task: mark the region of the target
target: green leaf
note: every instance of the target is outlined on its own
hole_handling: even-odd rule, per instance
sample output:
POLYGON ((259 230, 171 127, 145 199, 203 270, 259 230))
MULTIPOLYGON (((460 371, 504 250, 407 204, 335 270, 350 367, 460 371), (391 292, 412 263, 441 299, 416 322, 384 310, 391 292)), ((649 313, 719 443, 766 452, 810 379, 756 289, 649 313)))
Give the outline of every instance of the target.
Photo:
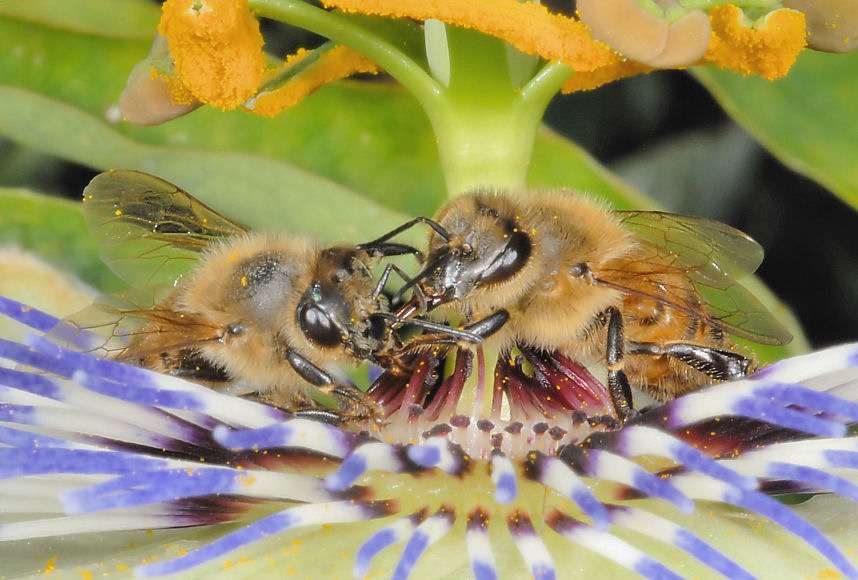
POLYGON ((46 0, 6 0, 0 3, 0 14, 12 16, 21 20, 44 24, 53 28, 115 38, 133 38, 151 40, 154 30, 157 25, 160 13, 156 5, 151 2, 139 0, 80 0, 68 1, 46 0))
POLYGON ((236 221, 256 229, 271 231, 287 231, 313 235, 324 241, 370 239, 406 221, 405 216, 376 204, 324 178, 271 159, 239 153, 141 145, 121 135, 105 122, 78 109, 25 90, 0 87, 0 123, 7 136, 23 144, 60 157, 100 169, 134 167, 155 174, 175 183, 236 221))
POLYGON ((596 161, 587 151, 543 125, 536 141, 528 181, 528 186, 540 188, 550 188, 567 187, 608 199, 615 209, 658 209, 658 204, 634 187, 596 161))
MULTIPOLYGON (((6 15, 16 8, 22 13, 28 3, 18 0, 0 2, 0 46, 4 55, 0 62, 0 78, 4 85, 28 88, 70 103, 74 103, 95 114, 104 115, 109 105, 117 101, 131 68, 148 54, 155 31, 153 22, 149 38, 108 37, 102 34, 79 31, 54 21, 48 23, 6 15)), ((124 20, 122 12, 106 9, 96 10, 94 4, 106 4, 76 0, 64 2, 42 0, 39 4, 44 8, 52 7, 57 15, 79 10, 78 19, 91 19, 105 30, 121 29, 124 20), (114 16, 112 20, 105 21, 105 14, 114 16)), ((123 2, 123 6, 141 3, 123 2)))
POLYGON ((81 212, 80 204, 19 189, 0 189, 0 245, 10 245, 33 251, 58 268, 76 275, 86 282, 105 292, 116 291, 124 286, 104 265, 99 258, 95 241, 89 234, 81 212))
POLYGON ((858 51, 847 54, 827 54, 807 50, 802 53, 790 73, 780 80, 772 82, 710 67, 693 69, 695 77, 707 87, 726 110, 787 166, 819 182, 854 207, 858 209, 858 107, 856 101, 858 82, 858 51))

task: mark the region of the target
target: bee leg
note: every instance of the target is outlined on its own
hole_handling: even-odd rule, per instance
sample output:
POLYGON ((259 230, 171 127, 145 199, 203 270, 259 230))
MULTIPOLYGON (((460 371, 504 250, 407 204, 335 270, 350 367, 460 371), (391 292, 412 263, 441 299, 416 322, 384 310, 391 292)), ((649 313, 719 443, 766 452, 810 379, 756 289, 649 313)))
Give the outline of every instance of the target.
POLYGON ((499 309, 498 311, 461 329, 419 319, 408 319, 406 323, 422 328, 432 331, 432 332, 415 337, 400 348, 400 354, 419 349, 424 346, 455 346, 464 344, 479 344, 485 339, 501 329, 511 316, 505 309, 499 309))
POLYGON ((608 320, 607 327, 606 366, 608 370, 608 390, 613 406, 618 418, 621 422, 625 420, 633 409, 631 388, 627 377, 623 369, 623 357, 625 352, 624 348, 622 315, 616 308, 610 307, 605 312, 608 320))
MULTIPOLYGON (((373 292, 372 299, 376 301, 381 294, 390 276, 391 272, 395 272, 404 282, 408 283, 411 279, 408 274, 395 264, 389 263, 385 267, 373 292)), ((416 303, 418 310, 416 314, 421 315, 427 312, 427 307, 426 298, 422 289, 418 286, 414 286, 413 297, 409 304, 416 303)), ((408 315, 413 314, 409 310, 408 315)))
POLYGON ((402 276, 405 276, 395 264, 388 263, 385 267, 372 293, 372 299, 377 300, 382 293, 385 286, 389 279, 391 272, 395 270, 402 276))
POLYGON ((470 332, 484 339, 498 332, 509 320, 510 316, 507 310, 500 309, 495 312, 476 322, 469 325, 464 328, 465 331, 470 332))
MULTIPOLYGON (((335 398, 342 407, 343 420, 350 418, 359 420, 368 419, 376 420, 380 413, 375 404, 366 394, 355 388, 337 383, 332 376, 290 348, 285 354, 285 358, 296 372, 305 380, 316 387, 322 392, 329 394, 335 398)), ((325 410, 336 414, 337 410, 325 410)))
MULTIPOLYGON (((432 273, 449 261, 450 255, 442 255, 433 262, 428 264, 416 275, 408 280, 396 293, 393 297, 392 302, 395 305, 400 303, 405 293, 410 289, 418 286, 418 284, 432 273)), ((434 296, 432 306, 433 308, 443 301, 443 297, 439 296, 434 296)))
POLYGON ((267 405, 281 409, 295 416, 314 420, 333 425, 339 425, 348 421, 350 417, 342 411, 338 409, 332 409, 322 408, 315 404, 308 395, 298 394, 293 394, 287 405, 286 403, 274 393, 269 393, 261 394, 257 393, 249 398, 260 402, 267 405))
POLYGON ((434 331, 413 338, 393 351, 384 353, 378 355, 375 362, 381 366, 387 371, 401 376, 413 373, 414 367, 406 361, 411 354, 416 353, 422 349, 435 349, 446 352, 457 346, 464 347, 469 344, 478 344, 499 330, 509 319, 509 314, 505 309, 500 309, 492 314, 461 329, 456 329, 436 323, 431 323, 417 319, 408 319, 415 322, 417 326, 434 331))
POLYGON ((752 359, 731 351, 690 344, 677 343, 664 346, 663 352, 678 359, 713 379, 717 381, 724 381, 743 377, 753 370, 754 363, 752 359))
POLYGON ((735 352, 698 345, 683 343, 677 343, 669 344, 663 347, 653 343, 630 343, 626 349, 626 354, 644 354, 656 356, 666 354, 679 360, 717 381, 723 381, 745 377, 754 370, 754 360, 735 352))
POLYGON ((332 425, 337 426, 347 421, 349 417, 345 415, 342 411, 312 407, 314 408, 303 409, 292 411, 292 414, 299 417, 311 419, 332 425))

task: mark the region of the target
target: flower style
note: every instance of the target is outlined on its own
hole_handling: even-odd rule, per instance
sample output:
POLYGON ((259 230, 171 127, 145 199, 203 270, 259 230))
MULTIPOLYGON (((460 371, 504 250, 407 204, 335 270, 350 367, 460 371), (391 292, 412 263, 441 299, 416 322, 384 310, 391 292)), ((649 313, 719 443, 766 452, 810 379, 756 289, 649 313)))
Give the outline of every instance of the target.
MULTIPOLYGON (((591 89, 617 79, 657 69, 709 64, 775 80, 787 73, 806 43, 806 25, 801 6, 786 8, 778 1, 741 3, 634 0, 590 0, 578 2, 577 14, 569 16, 550 11, 536 1, 482 0, 467 3, 443 1, 326 0, 323 9, 301 1, 257 0, 230 2, 207 0, 170 0, 164 3, 160 32, 167 39, 170 59, 144 61, 164 85, 138 99, 134 93, 151 88, 151 83, 131 84, 123 97, 125 118, 148 124, 164 121, 187 112, 162 101, 168 92, 176 105, 203 102, 220 108, 238 108, 270 117, 292 106, 324 84, 356 73, 385 71, 412 93, 427 113, 435 131, 450 197, 485 184, 510 188, 523 188, 536 131, 548 102, 557 93, 591 89), (301 27, 330 39, 323 47, 278 61, 264 55, 256 17, 270 18, 301 27)), ((814 7, 814 23, 823 14, 838 12, 836 21, 847 27, 855 8, 814 7)))
MULTIPOLYGON (((461 350, 432 402, 417 404, 410 390, 397 403, 383 385, 375 392, 394 413, 380 431, 358 433, 305 419, 173 378, 63 348, 38 336, 25 345, 0 340, 0 356, 24 367, 0 370, 0 457, 4 518, 0 526, 0 541, 36 543, 51 536, 189 527, 201 530, 203 540, 158 548, 158 542, 113 562, 141 578, 190 571, 206 576, 235 568, 245 574, 280 572, 423 578, 470 570, 475 578, 515 577, 527 571, 536 578, 570 577, 620 566, 646 578, 701 577, 715 571, 729 578, 769 577, 774 569, 809 575, 858 577, 854 561, 817 527, 771 496, 832 492, 857 502, 858 443, 846 428, 858 421, 855 374, 858 346, 849 345, 777 363, 752 378, 709 388, 648 411, 622 427, 598 419, 600 392, 584 371, 568 361, 548 369, 534 353, 521 353, 554 384, 555 409, 573 409, 565 426, 529 421, 531 406, 515 388, 517 365, 508 365, 502 394, 485 393, 498 407, 469 418, 449 412, 462 402, 473 405, 462 383, 482 374, 482 358, 461 350), (786 563, 751 553, 765 546, 793 554, 786 563), (735 517, 736 507, 758 515, 735 517)), ((54 327, 56 318, 7 299, 0 299, 1 312, 42 332, 54 327)), ((409 389, 420 389, 434 369, 426 368, 409 380, 409 389)), ((87 576, 103 557, 93 555, 90 563, 73 565, 87 576)), ((85 550, 97 555, 98 542, 87 542, 85 550)))
MULTIPOLYGON (((552 13, 539 3, 496 0, 470 3, 466 10, 456 2, 372 2, 349 0, 326 0, 325 7, 349 13, 443 23, 480 32, 504 40, 522 52, 539 56, 547 61, 561 63, 583 78, 563 87, 568 91, 597 85, 587 78, 612 79, 606 70, 618 71, 620 63, 628 59, 638 63, 637 71, 688 66, 702 61, 750 74, 759 74, 772 80, 786 74, 805 43, 805 24, 803 12, 783 8, 771 10, 756 25, 735 5, 714 6, 708 15, 701 9, 688 10, 674 0, 655 10, 647 3, 634 0, 607 0, 579 2, 579 19, 552 13)), ((168 39, 175 64, 175 80, 184 90, 176 93, 176 101, 183 102, 188 92, 203 101, 222 108, 236 108, 259 89, 265 59, 262 52, 262 40, 250 10, 251 6, 266 14, 301 23, 301 10, 312 16, 310 7, 290 8, 284 3, 263 1, 246 3, 182 0, 170 0, 164 4, 160 33, 168 39)), ((366 65, 342 58, 333 58, 324 66, 340 72, 326 76, 332 79, 365 70, 366 65)), ((427 47, 427 57, 431 68, 434 49, 427 47)), ((289 106, 295 99, 285 99, 281 107, 289 106)), ((380 59, 382 68, 388 59, 380 59)))
POLYGON ((229 0, 208 0, 204 2, 169 0, 163 4, 163 18, 159 27, 159 34, 166 37, 172 54, 181 56, 174 59, 176 75, 175 79, 182 87, 174 87, 172 93, 177 104, 187 104, 187 95, 191 94, 199 100, 221 108, 234 108, 252 96, 263 77, 267 60, 262 51, 263 41, 258 24, 251 14, 246 3, 229 0))

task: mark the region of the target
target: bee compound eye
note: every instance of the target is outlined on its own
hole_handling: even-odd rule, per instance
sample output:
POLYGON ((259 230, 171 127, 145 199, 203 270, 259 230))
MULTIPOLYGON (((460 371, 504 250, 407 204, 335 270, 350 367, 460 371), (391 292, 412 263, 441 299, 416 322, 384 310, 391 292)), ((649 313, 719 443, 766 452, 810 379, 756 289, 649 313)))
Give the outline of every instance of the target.
POLYGON ((569 274, 575 277, 582 277, 586 274, 589 269, 585 263, 580 263, 575 265, 574 265, 569 268, 569 274))
POLYGON ((342 336, 330 317, 324 310, 313 304, 305 304, 299 309, 298 316, 298 322, 301 329, 304 334, 309 340, 318 345, 324 347, 334 347, 342 344, 342 336))
POLYGON ((232 323, 227 326, 227 331, 230 335, 237 336, 243 335, 248 331, 247 327, 241 324, 237 323, 232 323))
POLYGON ((505 281, 515 276, 525 265, 531 256, 532 246, 529 236, 519 230, 516 230, 509 234, 506 244, 489 265, 483 269, 479 276, 480 284, 496 283, 505 281))

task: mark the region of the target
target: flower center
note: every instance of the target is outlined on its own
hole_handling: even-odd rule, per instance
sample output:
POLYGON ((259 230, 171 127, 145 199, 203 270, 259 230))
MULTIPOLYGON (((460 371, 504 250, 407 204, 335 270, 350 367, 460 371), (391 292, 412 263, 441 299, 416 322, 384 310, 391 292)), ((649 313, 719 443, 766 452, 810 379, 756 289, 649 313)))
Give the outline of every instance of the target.
POLYGON ((481 346, 474 349, 460 348, 448 353, 437 351, 420 353, 405 361, 407 368, 385 371, 367 393, 384 408, 386 419, 376 435, 379 439, 396 444, 408 444, 443 436, 474 458, 489 459, 494 451, 501 451, 512 459, 522 459, 533 449, 552 456, 560 446, 579 442, 595 431, 612 430, 619 426, 612 413, 607 390, 584 366, 559 354, 521 347, 513 351, 486 356, 481 346))

